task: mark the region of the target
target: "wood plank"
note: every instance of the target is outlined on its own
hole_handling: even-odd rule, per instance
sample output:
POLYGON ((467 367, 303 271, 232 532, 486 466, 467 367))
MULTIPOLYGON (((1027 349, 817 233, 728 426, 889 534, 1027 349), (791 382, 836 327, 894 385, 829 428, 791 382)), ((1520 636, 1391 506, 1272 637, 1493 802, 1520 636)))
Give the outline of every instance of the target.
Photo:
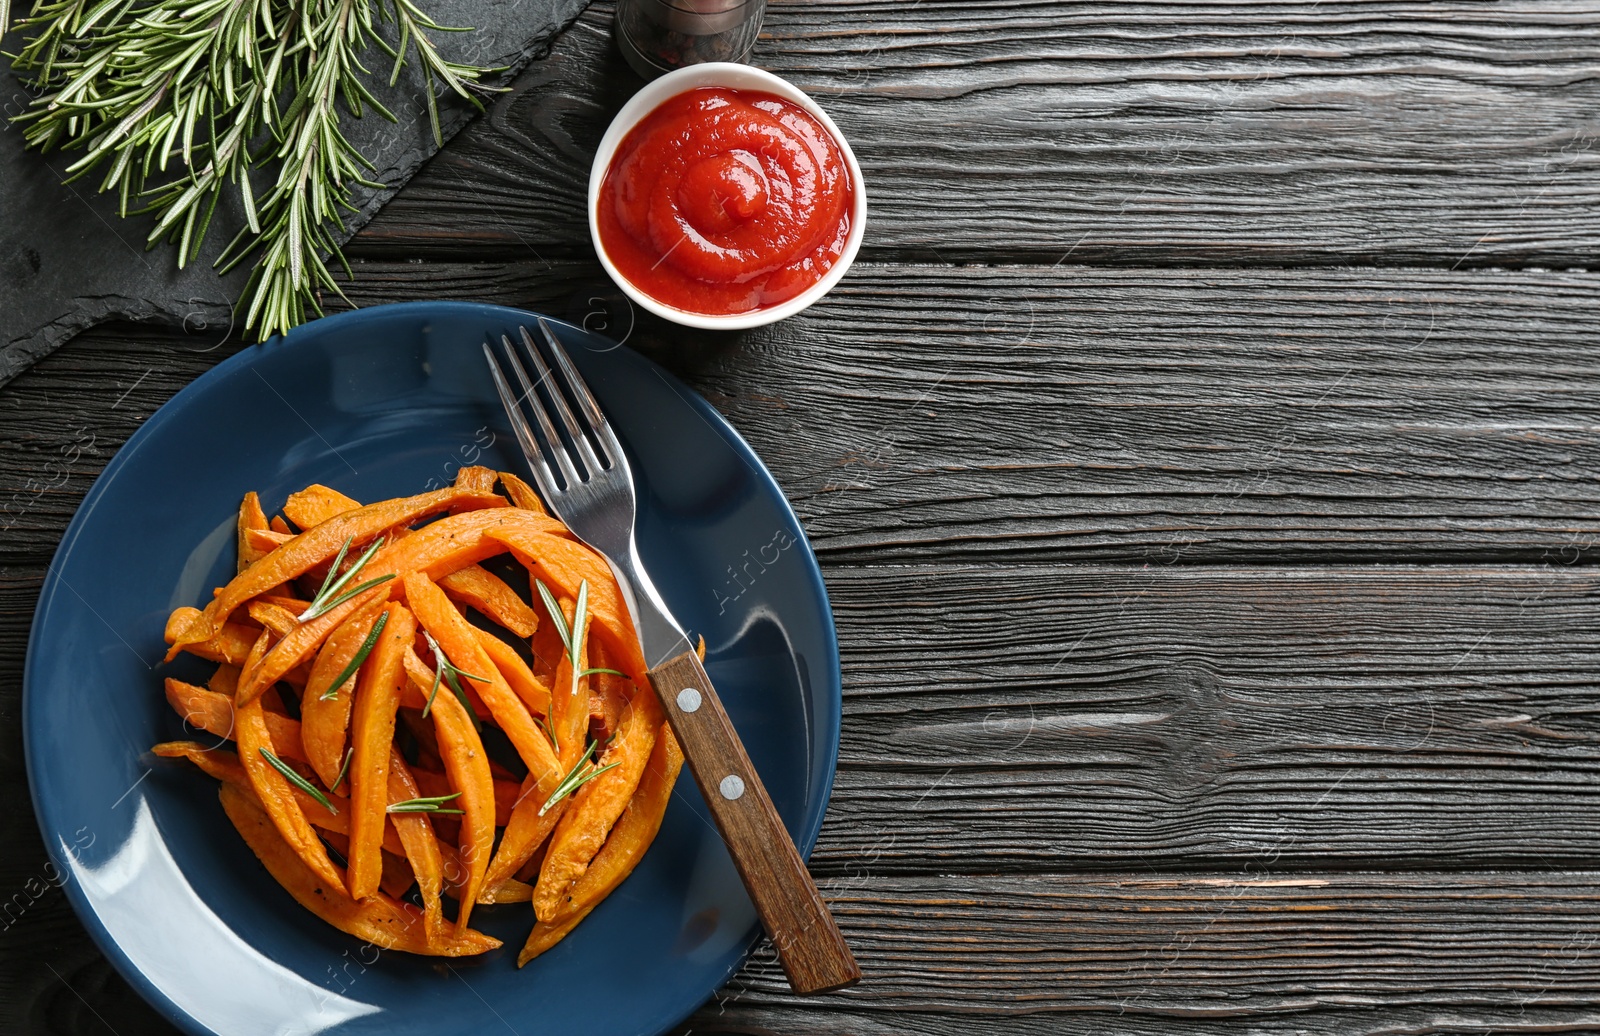
MULTIPOLYGON (((360 263, 351 295, 362 304, 413 298, 467 298, 533 307, 606 330, 685 374, 746 436, 788 492, 820 554, 857 563, 994 557, 1151 564, 1380 561, 1573 563, 1590 558, 1600 531, 1600 367, 1591 330, 1600 323, 1600 277, 1572 273, 1319 270, 1189 271, 859 265, 825 301, 798 318, 734 337, 687 332, 631 311, 592 263, 360 263)), ((85 336, 0 394, 0 563, 44 563, 93 473, 146 415, 232 346, 197 354, 204 344, 121 332, 85 336), (60 463, 94 437, 59 487, 60 463)))
POLYGON ((1593 603, 1600 576, 1590 567, 1467 569, 1441 566, 1267 569, 946 564, 915 566, 829 566, 825 571, 840 636, 846 692, 839 772, 814 867, 834 881, 865 873, 982 872, 1228 865, 1273 868, 1395 866, 1600 867, 1600 713, 1595 706, 1600 639, 1593 603))
POLYGON ((1014 1036, 1239 1036, 1412 1036, 1447 1033, 1456 1036, 1508 1036, 1513 1033, 1590 1033, 1600 1029, 1600 1010, 1577 1007, 1545 1007, 1541 1000, 1508 993, 1500 1006, 1393 1007, 1305 1010, 1229 1018, 1128 1014, 1079 1010, 1002 1015, 916 1010, 874 1010, 808 1002, 790 1005, 773 998, 754 1003, 740 998, 742 974, 688 1020, 675 1036, 709 1033, 773 1036, 777 1033, 804 1033, 808 1036, 965 1036, 993 1031, 1014 1036))
POLYGON ((859 265, 830 297, 798 318, 736 337, 688 332, 635 312, 590 264, 365 264, 358 300, 451 295, 554 310, 618 337, 683 373, 727 415, 779 478, 822 556, 864 562, 986 557, 1153 563, 1517 560, 1545 564, 1584 561, 1600 538, 1600 367, 1591 330, 1600 323, 1600 277, 1576 273, 1322 270, 1195 271, 859 265))
POLYGON ((675 1036, 689 1036, 693 1033, 750 1036, 797 1034, 818 1036, 971 1036, 975 1033, 1002 1032, 1012 1036, 1342 1036, 1507 1036, 1511 1034, 1591 1033, 1600 1029, 1600 1011, 1582 1007, 1546 1006, 1542 997, 1507 993, 1502 1005, 1394 1008, 1370 1006, 1227 1016, 1151 1015, 1122 1012, 1076 1010, 998 1013, 980 1009, 944 1012, 873 1008, 866 1004, 784 1003, 774 997, 756 1002, 741 997, 746 983, 742 974, 676 1031, 675 1036))
MULTIPOLYGON (((1600 9, 1590 0, 1563 3, 1384 0, 1114 4, 1000 0, 983 3, 822 0, 773 5, 753 59, 813 93, 838 121, 863 163, 872 209, 865 253, 870 258, 1135 264, 1414 264, 1455 268, 1522 264, 1593 267, 1600 242, 1596 107, 1600 99, 1600 9)), ((352 244, 364 255, 511 258, 589 255, 584 198, 590 159, 609 119, 638 85, 610 42, 611 5, 598 2, 494 108, 418 174, 352 244)))
MULTIPOLYGON (((869 878, 834 898, 835 911, 866 972, 861 986, 807 1005, 799 1032, 910 1032, 905 1013, 938 1012, 947 1017, 936 1033, 1019 1022, 1022 1031, 1163 1032, 1181 1031, 1468 1032, 1467 1028, 1379 1028, 1372 1023, 1396 1008, 1451 1006, 1450 1012, 1410 1010, 1407 1015, 1460 1022, 1477 1015, 1513 1025, 1577 1016, 1592 1026, 1600 999, 1600 956, 1596 952, 1597 876, 1593 873, 1532 875, 1423 873, 1323 874, 1286 878, 1255 873, 1177 875, 1133 873, 1087 876, 869 878), (1320 1011, 1315 1028, 1290 1028, 1282 1017, 1257 1030, 1261 1015, 1320 1011), (1162 1015, 1197 1025, 1192 1031, 1150 1021, 1162 1015), (1329 1025, 1330 1008, 1348 1011, 1341 1024, 1329 1025)), ((758 1031, 738 1022, 771 1010, 779 1017, 802 1017, 768 951, 755 959, 701 1015, 710 1031, 758 1031)))

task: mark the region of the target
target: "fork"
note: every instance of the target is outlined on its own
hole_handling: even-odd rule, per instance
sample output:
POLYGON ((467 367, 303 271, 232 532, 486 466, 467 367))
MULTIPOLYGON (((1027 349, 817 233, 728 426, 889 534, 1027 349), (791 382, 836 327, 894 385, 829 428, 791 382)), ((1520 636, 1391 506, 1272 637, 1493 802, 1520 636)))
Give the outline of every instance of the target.
POLYGON ((842 988, 858 982, 862 974, 749 758, 686 634, 668 609, 639 559, 634 533, 636 509, 635 488, 627 457, 603 412, 548 324, 540 317, 537 324, 554 366, 546 363, 529 329, 520 327, 521 351, 508 336, 500 336, 505 360, 522 392, 516 392, 488 342, 482 345, 498 392, 548 510, 609 562, 639 636, 651 684, 682 747, 684 755, 795 992, 804 995, 842 988))

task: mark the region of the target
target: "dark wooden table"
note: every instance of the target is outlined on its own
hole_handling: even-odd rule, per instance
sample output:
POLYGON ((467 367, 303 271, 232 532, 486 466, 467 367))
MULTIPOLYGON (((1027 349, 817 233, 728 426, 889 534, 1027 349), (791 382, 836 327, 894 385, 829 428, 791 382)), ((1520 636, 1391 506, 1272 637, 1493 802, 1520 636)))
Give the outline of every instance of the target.
MULTIPOLYGON (((774 2, 756 60, 814 93, 851 138, 868 176, 873 209, 862 259, 830 298, 799 318, 734 339, 683 333, 629 313, 592 258, 582 209, 587 162, 610 115, 635 85, 609 43, 610 6, 597 3, 491 112, 444 149, 354 242, 356 302, 465 297, 543 309, 609 332, 680 370, 752 441, 790 495, 824 564, 844 654, 845 716, 838 781, 813 866, 867 972, 864 984, 844 994, 796 1001, 765 951, 687 1024, 696 1032, 808 1034, 1352 1034, 1600 1031, 1600 582, 1592 566, 1600 524, 1600 6, 1592 0, 1146 3, 774 2)), ((139 1034, 169 1031, 100 958, 45 871, 46 856, 28 805, 18 718, 26 630, 46 564, 83 493, 123 440, 180 387, 239 346, 210 329, 110 328, 85 334, 0 393, 0 828, 0 1034, 139 1034)))

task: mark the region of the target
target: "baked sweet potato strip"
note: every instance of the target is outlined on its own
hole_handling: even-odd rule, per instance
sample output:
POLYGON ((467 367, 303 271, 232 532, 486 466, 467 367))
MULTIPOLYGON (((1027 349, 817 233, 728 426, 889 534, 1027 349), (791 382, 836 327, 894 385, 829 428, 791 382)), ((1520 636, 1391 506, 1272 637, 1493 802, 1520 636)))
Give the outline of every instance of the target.
POLYGON ((258 602, 275 605, 287 611, 293 616, 297 616, 309 607, 310 601, 285 595, 269 593, 254 599, 258 602))
POLYGON ((281 606, 267 602, 256 600, 250 602, 247 607, 247 614, 264 628, 271 631, 277 638, 283 638, 293 631, 299 623, 294 614, 289 612, 281 606))
POLYGON ((332 785, 344 764, 350 718, 358 680, 353 676, 334 692, 334 697, 325 697, 333 680, 347 669, 360 650, 377 619, 379 611, 375 608, 355 614, 330 635, 316 656, 301 704, 301 734, 305 757, 326 786, 332 785))
POLYGON ((507 736, 530 771, 538 776, 560 767, 546 735, 537 726, 522 701, 510 688, 478 640, 475 630, 432 580, 419 571, 405 577, 405 592, 417 619, 443 650, 453 665, 465 672, 488 679, 483 681, 463 679, 463 683, 471 683, 499 727, 507 736))
POLYGON ((423 911, 381 894, 356 902, 328 888, 283 839, 259 804, 233 784, 224 783, 219 794, 226 814, 266 869, 299 903, 336 928, 379 947, 427 955, 461 956, 478 954, 499 947, 499 940, 462 926, 454 930, 442 944, 429 944, 423 911))
MULTIPOLYGON (((406 894, 415 883, 415 878, 408 861, 403 855, 382 851, 381 855, 381 875, 378 888, 383 894, 398 899, 406 894)), ((348 860, 350 845, 348 835, 328 831, 321 836, 331 849, 348 860)))
POLYGON ((350 541, 354 550, 389 528, 407 524, 460 503, 471 502, 480 507, 503 508, 505 501, 496 494, 480 495, 465 492, 452 486, 438 491, 372 504, 337 516, 297 535, 235 577, 205 608, 203 614, 179 632, 167 657, 169 661, 186 644, 209 639, 236 609, 252 598, 299 576, 318 563, 332 558, 350 541))
POLYGON ((502 904, 531 902, 533 887, 512 877, 504 881, 492 889, 486 889, 478 902, 502 904))
MULTIPOLYGON (((607 744, 618 731, 632 696, 632 683, 625 678, 609 673, 596 673, 590 677, 589 709, 587 738, 600 744, 607 744)), ((609 661, 603 654, 598 652, 593 665, 607 668, 609 661)))
POLYGON ((362 580, 393 574, 401 579, 412 571, 426 572, 431 578, 440 578, 463 567, 506 552, 506 546, 502 541, 485 538, 488 529, 508 529, 551 534, 564 526, 547 516, 511 507, 483 508, 462 514, 445 517, 388 544, 375 555, 361 573, 362 580))
POLYGON ((267 531, 269 527, 268 520, 261 506, 256 491, 246 493, 241 503, 236 526, 236 538, 237 556, 236 571, 241 573, 265 553, 257 551, 251 541, 249 534, 253 531, 267 531))
POLYGON ((457 925, 458 932, 466 926, 486 872, 495 838, 495 808, 492 778, 483 744, 465 709, 452 693, 445 692, 438 695, 430 712, 435 724, 440 753, 454 790, 461 796, 453 801, 453 807, 462 809, 459 849, 459 858, 468 875, 462 889, 457 925))
POLYGON ((499 845, 486 875, 480 902, 498 902, 498 890, 526 864, 546 841, 571 804, 571 797, 565 798, 541 815, 544 804, 557 789, 563 775, 557 775, 535 782, 531 776, 524 785, 504 826, 499 845))
MULTIPOLYGON (((232 693, 206 689, 169 678, 165 681, 166 697, 176 712, 190 727, 231 740, 235 739, 235 719, 232 693)), ((285 715, 268 711, 264 713, 271 742, 271 750, 283 760, 305 761, 299 722, 285 715)))
POLYGON ((474 632, 481 645, 507 683, 533 714, 540 716, 549 716, 551 704, 551 690, 537 679, 517 651, 490 632, 475 628, 474 632))
POLYGON ((276 643, 256 665, 245 664, 237 693, 237 701, 249 701, 312 656, 331 633, 346 621, 367 609, 377 609, 388 599, 391 587, 386 583, 371 588, 312 620, 298 624, 293 631, 276 643))
POLYGON ((209 679, 206 686, 209 690, 226 696, 230 703, 236 692, 240 669, 236 666, 228 664, 220 664, 209 679))
POLYGON ((538 920, 517 958, 519 967, 557 944, 633 871, 657 835, 683 761, 682 752, 669 726, 663 722, 637 790, 583 876, 571 886, 551 921, 538 920))
MULTIPOLYGON (((251 789, 248 775, 236 754, 225 749, 213 748, 191 741, 159 743, 151 749, 155 755, 167 758, 186 758, 207 774, 219 780, 230 781, 251 789)), ((293 791, 308 820, 321 831, 347 835, 349 828, 349 802, 345 797, 333 792, 324 792, 337 811, 331 813, 313 798, 299 789, 293 791)), ((399 836, 393 831, 386 833, 383 849, 396 854, 403 854, 404 848, 399 836)))
POLYGON ((256 561, 266 556, 283 544, 294 538, 294 533, 280 532, 270 529, 251 529, 246 533, 245 538, 256 561))
POLYGON ((303 530, 308 530, 341 514, 358 509, 362 504, 346 495, 321 484, 313 484, 300 491, 289 496, 283 507, 283 513, 290 521, 303 530))
POLYGON ((533 511, 542 514, 546 513, 542 500, 534 489, 518 476, 509 472, 500 472, 499 477, 506 492, 516 507, 533 511))
MULTIPOLYGON (((584 629, 573 631, 580 641, 577 667, 570 656, 564 650, 558 661, 551 689, 550 725, 558 737, 558 755, 563 772, 569 771, 577 762, 588 744, 587 736, 589 724, 589 676, 580 675, 589 667, 589 634, 592 624, 586 615, 584 629)), ((574 602, 564 600, 559 602, 566 613, 569 627, 574 616, 574 602)))
MULTIPOLYGON (((430 945, 442 945, 446 940, 446 926, 442 911, 442 892, 444 884, 444 870, 443 857, 429 816, 425 813, 396 813, 389 815, 389 830, 395 831, 409 862, 423 902, 426 934, 430 945)), ((391 747, 390 751, 388 804, 415 799, 423 794, 401 754, 391 747)))
POLYGON ((454 600, 473 608, 494 622, 523 638, 531 637, 538 624, 538 615, 510 586, 497 576, 478 565, 473 564, 454 571, 437 580, 441 588, 454 600))
POLYGON ((389 803, 389 773, 396 716, 402 683, 406 678, 402 662, 415 634, 415 622, 408 609, 393 602, 386 607, 387 621, 359 679, 351 722, 352 755, 350 774, 352 809, 349 887, 352 897, 361 899, 375 891, 382 870, 378 852, 387 820, 386 809, 389 803))
MULTIPOLYGON (((554 687, 555 673, 565 649, 556 623, 543 620, 529 643, 532 656, 531 670, 535 678, 546 687, 554 687)), ((569 607, 566 613, 570 613, 569 607)))
POLYGON ((531 578, 543 579, 558 596, 576 599, 581 582, 588 582, 588 611, 600 627, 609 647, 616 650, 621 669, 644 686, 646 668, 632 623, 610 567, 602 557, 580 542, 523 526, 500 525, 486 531, 485 536, 503 542, 529 571, 531 578))
POLYGON ((493 469, 481 466, 465 466, 460 469, 454 481, 456 487, 470 493, 480 494, 492 492, 498 475, 493 469))
POLYGON ((584 784, 573 796, 573 803, 551 836, 551 843, 535 887, 534 908, 540 920, 553 920, 571 884, 582 876, 637 789, 664 718, 655 693, 645 689, 635 695, 623 719, 618 734, 599 762, 617 765, 584 784))
MULTIPOLYGON (((239 623, 225 623, 215 635, 205 640, 183 645, 182 650, 208 660, 241 666, 260 631, 239 623)), ((174 644, 178 635, 188 624, 202 614, 197 608, 179 608, 173 612, 167 624, 165 637, 169 644, 174 644)))
POLYGON ((307 866, 341 895, 345 893, 345 885, 295 797, 293 785, 261 753, 272 751, 271 737, 261 702, 257 699, 235 707, 235 733, 241 761, 249 777, 252 789, 284 839, 305 861, 307 866))

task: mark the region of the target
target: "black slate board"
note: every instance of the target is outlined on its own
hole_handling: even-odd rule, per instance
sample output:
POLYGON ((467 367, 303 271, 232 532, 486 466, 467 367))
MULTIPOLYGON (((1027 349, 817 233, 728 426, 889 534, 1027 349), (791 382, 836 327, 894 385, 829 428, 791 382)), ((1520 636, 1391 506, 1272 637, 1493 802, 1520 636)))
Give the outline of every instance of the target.
MULTIPOLYGON (((220 278, 211 263, 242 222, 237 212, 219 212, 198 261, 178 270, 175 249, 162 245, 148 252, 143 245, 152 224, 148 217, 120 218, 112 195, 96 195, 97 178, 64 185, 62 172, 76 156, 24 151, 22 132, 8 120, 27 106, 30 96, 4 59, 0 59, 0 197, 0 384, 4 384, 80 330, 113 318, 162 321, 193 331, 214 332, 230 327, 232 306, 248 276, 243 266, 220 278)), ((437 34, 436 41, 447 56, 488 66, 508 66, 503 82, 519 71, 583 10, 589 0, 430 0, 423 6, 440 24, 473 26, 474 32, 437 34)), ((413 66, 393 88, 377 83, 374 90, 399 120, 397 125, 373 115, 349 122, 348 135, 378 168, 372 179, 387 185, 383 190, 361 189, 354 199, 359 211, 349 218, 346 237, 362 225, 436 150, 428 124, 422 81, 413 66)), ((447 140, 475 115, 472 106, 451 95, 441 105, 441 125, 447 140)), ((13 32, 3 50, 16 52, 19 36, 13 32)), ((373 68, 387 66, 375 50, 373 68)))

